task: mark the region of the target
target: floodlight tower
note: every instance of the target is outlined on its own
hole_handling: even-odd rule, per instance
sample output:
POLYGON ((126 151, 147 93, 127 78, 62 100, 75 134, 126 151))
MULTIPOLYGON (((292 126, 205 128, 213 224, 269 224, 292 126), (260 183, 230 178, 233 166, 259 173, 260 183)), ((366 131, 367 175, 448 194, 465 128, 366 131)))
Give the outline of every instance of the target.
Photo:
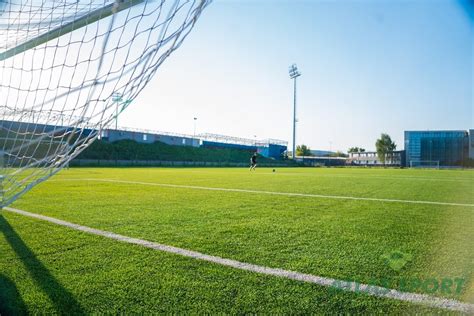
POLYGON ((125 108, 129 106, 129 105, 132 101, 132 99, 128 99, 124 101, 123 98, 122 94, 116 92, 112 94, 112 101, 116 104, 115 117, 115 130, 118 130, 118 119, 119 113, 121 113, 125 108), (121 108, 119 111, 119 107, 121 104, 121 108))
POLYGON ((296 157, 296 121, 297 123, 296 114, 296 94, 297 80, 296 80, 301 74, 297 68, 296 64, 292 64, 289 68, 289 74, 291 79, 293 79, 294 83, 294 88, 293 109, 293 131, 292 156, 294 160, 296 157))
POLYGON ((118 121, 119 107, 119 103, 122 102, 123 98, 121 94, 116 92, 112 94, 112 100, 115 104, 116 103, 115 123, 115 130, 118 130, 118 121))
POLYGON ((196 117, 194 117, 194 123, 193 138, 194 138, 193 141, 194 143, 194 139, 196 138, 196 123, 198 118, 196 117))

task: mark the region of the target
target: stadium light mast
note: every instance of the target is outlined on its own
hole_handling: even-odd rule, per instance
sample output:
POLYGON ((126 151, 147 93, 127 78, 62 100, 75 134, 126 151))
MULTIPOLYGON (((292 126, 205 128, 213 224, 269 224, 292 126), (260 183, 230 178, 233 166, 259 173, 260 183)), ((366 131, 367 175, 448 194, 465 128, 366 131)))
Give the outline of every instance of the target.
POLYGON ((193 138, 194 138, 193 141, 194 143, 194 139, 196 138, 196 127, 197 119, 199 118, 195 117, 194 118, 194 123, 193 138))
POLYGON ((118 130, 118 121, 119 107, 119 103, 122 102, 123 99, 121 94, 114 92, 112 96, 112 100, 115 104, 116 102, 115 125, 115 130, 118 130))
POLYGON ((115 115, 115 130, 118 130, 118 119, 119 113, 121 113, 132 101, 132 99, 128 99, 124 101, 123 98, 122 94, 115 92, 112 96, 112 101, 116 104, 115 115), (121 105, 122 107, 119 111, 119 107, 121 105))
POLYGON ((289 74, 291 79, 293 79, 294 83, 294 88, 293 109, 293 133, 292 154, 294 160, 296 157, 296 121, 297 123, 296 114, 296 94, 297 80, 296 80, 301 74, 298 69, 296 65, 297 64, 292 64, 289 68, 289 74))

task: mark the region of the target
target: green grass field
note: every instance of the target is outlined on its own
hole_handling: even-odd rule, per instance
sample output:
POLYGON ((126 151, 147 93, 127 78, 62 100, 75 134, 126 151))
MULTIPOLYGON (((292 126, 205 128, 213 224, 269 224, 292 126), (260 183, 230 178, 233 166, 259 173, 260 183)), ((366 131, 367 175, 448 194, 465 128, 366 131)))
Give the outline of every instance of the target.
MULTIPOLYGON (((11 207, 99 229, 234 260, 342 280, 373 284, 400 290, 474 303, 474 172, 457 170, 402 170, 394 169, 318 168, 258 169, 255 173, 244 169, 174 169, 170 168, 78 169, 62 171, 21 198, 11 207), (268 192, 297 193, 276 195, 268 192), (369 198, 364 200, 337 197, 369 198)), ((288 313, 430 313, 444 311, 406 302, 338 290, 328 287, 250 272, 119 242, 2 210, 0 219, 0 314, 35 313, 157 313, 161 312, 288 313)))

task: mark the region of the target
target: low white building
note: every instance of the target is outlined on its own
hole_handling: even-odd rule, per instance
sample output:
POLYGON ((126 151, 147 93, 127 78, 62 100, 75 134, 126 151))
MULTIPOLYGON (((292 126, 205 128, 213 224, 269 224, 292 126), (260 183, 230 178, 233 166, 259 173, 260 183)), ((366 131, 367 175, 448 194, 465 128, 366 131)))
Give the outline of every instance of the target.
MULTIPOLYGON (((377 166, 382 166, 384 165, 380 160, 376 152, 358 152, 356 153, 349 153, 349 157, 347 160, 349 164, 354 165, 377 166)), ((404 151, 394 151, 386 156, 385 166, 403 166, 404 164, 403 160, 404 156, 404 151)))

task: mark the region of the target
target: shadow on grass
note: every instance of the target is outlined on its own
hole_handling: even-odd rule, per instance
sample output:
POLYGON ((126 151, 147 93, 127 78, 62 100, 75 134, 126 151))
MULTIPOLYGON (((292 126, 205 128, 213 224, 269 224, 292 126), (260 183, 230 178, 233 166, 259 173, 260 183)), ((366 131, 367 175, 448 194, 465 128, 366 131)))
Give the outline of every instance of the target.
POLYGON ((8 278, 0 273, 0 315, 12 315, 25 314, 27 313, 27 309, 24 302, 21 297, 14 283, 8 278))
MULTIPOLYGON (((28 247, 4 217, 0 214, 0 231, 4 234, 5 238, 17 256, 21 259, 23 264, 28 271, 35 282, 50 299, 59 314, 85 314, 82 308, 71 293, 61 285, 28 247)), ((22 314, 22 309, 26 308, 24 303, 14 285, 9 279, 3 279, 0 274, 0 300, 16 302, 9 305, 9 308, 16 308, 10 313, 15 314, 22 314), (2 290, 4 285, 7 291, 2 290)), ((0 304, 0 315, 2 310, 2 304, 0 304)))

